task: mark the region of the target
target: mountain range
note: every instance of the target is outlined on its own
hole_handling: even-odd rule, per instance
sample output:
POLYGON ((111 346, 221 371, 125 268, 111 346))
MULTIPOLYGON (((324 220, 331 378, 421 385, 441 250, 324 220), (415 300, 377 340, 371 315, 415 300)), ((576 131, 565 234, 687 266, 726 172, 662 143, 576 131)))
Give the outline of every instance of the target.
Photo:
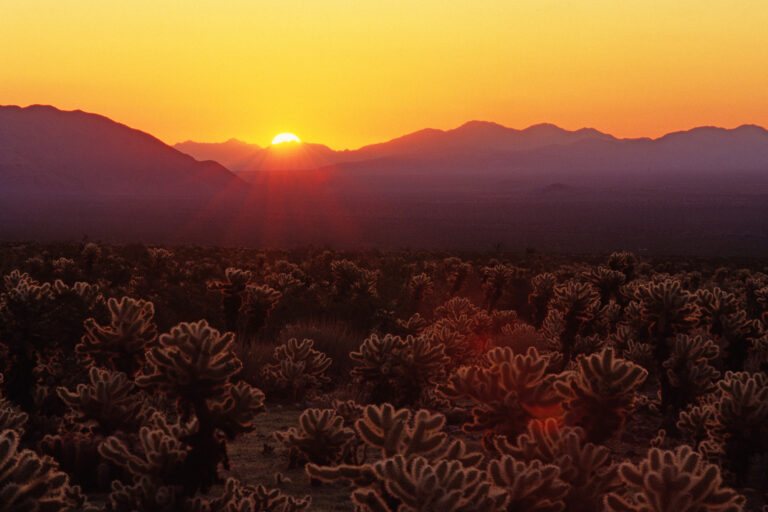
POLYGON ((750 124, 731 129, 701 127, 656 138, 623 139, 589 128, 570 131, 545 123, 519 130, 475 120, 451 130, 424 129, 389 141, 352 150, 335 151, 321 144, 291 143, 262 147, 231 139, 222 143, 183 142, 171 147, 148 134, 94 114, 36 105, 24 108, 12 106, 0 107, 0 238, 69 238, 85 235, 118 241, 126 240, 275 245, 326 244, 340 246, 416 247, 477 249, 534 247, 560 251, 594 251, 624 248, 662 252, 768 254, 768 130, 750 124))

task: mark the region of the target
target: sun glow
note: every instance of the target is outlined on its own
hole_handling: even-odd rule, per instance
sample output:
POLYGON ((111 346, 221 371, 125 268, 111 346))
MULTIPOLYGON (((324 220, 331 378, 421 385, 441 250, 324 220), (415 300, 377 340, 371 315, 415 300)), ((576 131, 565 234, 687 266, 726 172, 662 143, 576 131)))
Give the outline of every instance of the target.
POLYGON ((289 142, 299 143, 300 139, 295 135, 291 133, 285 132, 286 133, 281 133, 275 136, 272 141, 273 145, 289 142))

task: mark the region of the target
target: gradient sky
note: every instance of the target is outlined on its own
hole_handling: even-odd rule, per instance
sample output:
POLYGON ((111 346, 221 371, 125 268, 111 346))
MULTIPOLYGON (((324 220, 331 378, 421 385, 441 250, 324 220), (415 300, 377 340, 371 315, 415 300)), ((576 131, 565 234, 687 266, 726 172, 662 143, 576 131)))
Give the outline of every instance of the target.
POLYGON ((418 0, 328 0, 214 1, 0 0, 0 104, 45 104, 100 113, 172 143, 184 140, 219 141, 235 137, 264 146, 277 132, 293 132, 304 140, 325 143, 335 148, 354 147, 395 137, 425 127, 452 128, 472 119, 490 120, 517 128, 548 121, 570 129, 590 126, 621 136, 657 136, 667 132, 707 124, 730 127, 745 123, 768 124, 768 2, 764 0, 418 0))

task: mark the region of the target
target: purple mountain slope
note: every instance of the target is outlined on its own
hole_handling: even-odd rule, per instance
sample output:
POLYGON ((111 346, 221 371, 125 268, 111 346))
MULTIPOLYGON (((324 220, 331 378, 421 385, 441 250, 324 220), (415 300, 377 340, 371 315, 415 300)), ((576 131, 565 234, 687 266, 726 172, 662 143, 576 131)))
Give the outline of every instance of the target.
POLYGON ((98 195, 118 194, 133 195, 185 195, 206 194, 241 181, 227 169, 214 161, 200 162, 145 133, 115 122, 105 117, 80 111, 64 112, 53 107, 36 105, 31 107, 0 106, 0 184, 5 190, 22 189, 39 194, 47 192, 98 195))

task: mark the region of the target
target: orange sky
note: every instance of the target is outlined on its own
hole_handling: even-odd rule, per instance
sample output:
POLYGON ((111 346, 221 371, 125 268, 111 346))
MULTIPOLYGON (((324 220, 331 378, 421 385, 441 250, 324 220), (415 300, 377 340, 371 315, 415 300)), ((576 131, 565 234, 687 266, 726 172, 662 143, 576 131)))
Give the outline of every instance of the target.
POLYGON ((652 136, 704 124, 732 127, 745 123, 768 124, 768 2, 764 0, 408 0, 269 0, 212 1, 0 0, 0 104, 45 104, 100 113, 174 143, 182 140, 217 141, 235 137, 264 146, 276 133, 289 131, 306 140, 341 148, 381 141, 426 127, 451 128, 471 119, 491 120, 517 128, 548 121, 570 129, 591 126, 621 136, 652 136))

